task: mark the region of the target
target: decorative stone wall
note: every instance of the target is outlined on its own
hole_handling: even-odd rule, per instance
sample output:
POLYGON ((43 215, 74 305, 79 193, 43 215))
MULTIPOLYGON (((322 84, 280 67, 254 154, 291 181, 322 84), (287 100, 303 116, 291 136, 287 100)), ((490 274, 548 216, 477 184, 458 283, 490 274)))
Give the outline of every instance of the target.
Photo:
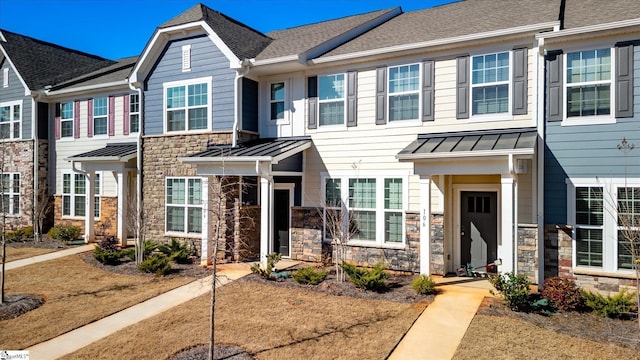
POLYGON ((431 214, 431 218, 430 255, 430 274, 443 275, 445 274, 444 236, 444 214, 431 214))
POLYGON ((517 242, 517 274, 525 274, 529 279, 531 281, 535 283, 539 283, 538 278, 538 254, 537 256, 538 230, 536 224, 518 224, 517 242))
POLYGON ((638 285, 633 274, 608 273, 595 270, 574 270, 572 260, 573 246, 571 226, 545 225, 545 278, 556 276, 564 277, 574 279, 579 287, 592 292, 598 292, 604 295, 608 295, 626 289, 637 291, 638 285))
MULTIPOLYGON (((291 207, 291 244, 290 255, 293 260, 316 262, 322 261, 323 257, 323 251, 329 251, 330 255, 330 250, 324 248, 322 232, 323 232, 322 215, 319 209, 313 208, 291 207)), ((325 245, 330 247, 330 243, 325 245)))
MULTIPOLYGON (((100 200, 101 209, 100 218, 94 221, 94 229, 95 241, 99 241, 106 236, 117 236, 117 197, 101 196, 100 200)), ((54 198, 53 214, 55 224, 77 225, 81 230, 81 234, 85 234, 85 219, 71 219, 62 217, 62 195, 55 195, 54 198)))
MULTIPOLYGON (((20 176, 20 213, 17 215, 8 215, 6 218, 6 228, 10 231, 27 227, 33 225, 33 203, 34 191, 33 187, 34 173, 33 150, 34 142, 31 140, 24 141, 4 142, 0 147, 0 161, 3 173, 18 173, 20 176)), ((45 184, 46 182, 46 171, 45 174, 45 184)))

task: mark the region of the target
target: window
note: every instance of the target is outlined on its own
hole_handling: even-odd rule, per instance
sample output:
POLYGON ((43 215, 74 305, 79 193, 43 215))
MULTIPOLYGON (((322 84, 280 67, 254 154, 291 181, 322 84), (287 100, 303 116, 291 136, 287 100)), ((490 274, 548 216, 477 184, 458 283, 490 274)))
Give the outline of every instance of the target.
POLYGON ((93 135, 108 135, 108 120, 107 116, 108 112, 108 102, 106 97, 96 98, 93 101, 93 135))
POLYGON ((581 266, 602 267, 603 263, 603 228, 604 214, 603 191, 602 187, 577 187, 575 191, 576 225, 576 265, 581 266))
POLYGON ((576 117, 600 115, 609 115, 611 112, 611 70, 612 58, 610 49, 593 50, 576 52, 566 54, 566 107, 567 117, 576 117))
POLYGON ((139 132, 140 111, 140 107, 139 94, 130 94, 129 97, 129 129, 131 133, 135 133, 139 132))
POLYGON ((17 101, 15 102, 9 102, 0 104, 0 138, 5 139, 21 139, 21 109, 22 101, 17 101))
POLYGON ((509 92, 510 70, 510 52, 497 53, 477 56, 472 56, 471 80, 472 103, 471 106, 473 115, 478 115, 502 113, 509 113, 509 92))
MULTIPOLYGON (((88 192, 86 181, 86 176, 82 174, 71 174, 67 173, 63 175, 62 215, 72 217, 82 217, 86 216, 86 196, 88 192)), ((101 178, 99 172, 94 175, 94 218, 100 218, 100 200, 101 178)))
POLYGON ((198 234, 202 233, 203 214, 203 190, 202 179, 198 178, 166 178, 166 232, 172 232, 190 234, 198 234))
POLYGON ((209 90, 211 83, 210 79, 197 79, 191 81, 191 83, 177 85, 165 84, 166 127, 168 132, 179 131, 189 131, 207 129, 209 124, 210 102, 209 90))
POLYGON ((419 64, 408 65, 392 67, 389 68, 388 85, 389 121, 419 119, 419 100, 420 78, 420 68, 419 64))
POLYGON ((618 269, 633 269, 633 250, 635 250, 636 256, 640 256, 639 242, 640 238, 640 187, 619 187, 617 193, 618 209, 617 213, 618 217, 617 221, 618 225, 617 233, 618 243, 618 269), (635 245, 636 249, 631 245, 635 245))
POLYGON ((284 119, 285 101, 285 82, 279 82, 277 83, 272 83, 270 86, 270 120, 279 120, 284 119))
POLYGON ((2 176, 2 187, 1 191, 2 197, 2 210, 4 214, 11 215, 18 215, 20 211, 20 174, 16 173, 3 173, 2 176))
POLYGON ((405 202, 404 178, 369 177, 363 178, 326 178, 324 182, 325 216, 325 239, 333 238, 331 226, 340 226, 339 230, 349 234, 351 240, 366 244, 397 244, 402 245, 404 241, 404 206, 405 202), (343 184, 348 184, 348 189, 343 188, 343 184))
POLYGON ((61 137, 74 137, 74 106, 73 102, 67 102, 60 105, 61 106, 60 113, 61 117, 60 121, 61 131, 61 137))
POLYGON ((334 75, 319 76, 318 80, 319 124, 320 126, 333 125, 342 125, 345 121, 345 74, 338 74, 334 75))

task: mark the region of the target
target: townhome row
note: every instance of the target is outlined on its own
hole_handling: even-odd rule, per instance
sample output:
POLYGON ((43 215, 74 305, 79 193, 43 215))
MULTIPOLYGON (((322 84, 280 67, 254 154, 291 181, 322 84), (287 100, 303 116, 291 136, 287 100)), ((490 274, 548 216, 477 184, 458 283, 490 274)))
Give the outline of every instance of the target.
MULTIPOLYGON (((249 186, 237 194, 237 206, 253 217, 252 226, 240 219, 228 220, 229 233, 253 246, 255 259, 275 250, 295 260, 318 261, 333 252, 325 217, 340 212, 352 237, 346 245, 347 259, 362 266, 384 261, 391 269, 443 275, 467 266, 478 268, 497 262, 499 271, 525 273, 537 283, 552 275, 574 276, 582 286, 610 292, 634 285, 630 253, 624 239, 618 209, 633 217, 640 213, 640 152, 617 150, 623 139, 640 144, 640 9, 630 1, 525 1, 466 0, 423 10, 406 12, 393 8, 263 34, 200 3, 158 27, 139 57, 110 61, 0 29, 0 65, 4 75, 0 96, 0 129, 4 138, 3 178, 5 206, 12 228, 30 224, 41 191, 54 196, 53 222, 79 224, 89 242, 102 235, 115 235, 122 241, 139 235, 135 222, 143 217, 146 236, 157 240, 175 238, 194 243, 205 263, 210 256, 215 220, 209 207, 222 176, 232 176, 249 186)), ((233 242, 222 241, 218 257, 238 261, 233 242)))

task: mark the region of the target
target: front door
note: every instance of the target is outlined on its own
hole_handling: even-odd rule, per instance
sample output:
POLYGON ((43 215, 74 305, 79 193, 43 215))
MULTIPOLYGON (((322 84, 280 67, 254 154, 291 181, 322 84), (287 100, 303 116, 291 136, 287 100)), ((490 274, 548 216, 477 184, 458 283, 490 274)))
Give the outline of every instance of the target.
MULTIPOLYGON (((289 237, 290 229, 290 211, 293 199, 293 188, 277 186, 281 184, 276 184, 274 191, 274 232, 273 236, 274 242, 273 251, 281 253, 284 257, 290 257, 290 241, 289 237)), ((286 186, 290 184, 282 184, 286 186)))
POLYGON ((465 265, 470 264, 474 268, 482 267, 497 260, 497 192, 471 192, 461 191, 460 217, 461 221, 460 237, 461 241, 460 248, 460 255, 461 265, 465 265))

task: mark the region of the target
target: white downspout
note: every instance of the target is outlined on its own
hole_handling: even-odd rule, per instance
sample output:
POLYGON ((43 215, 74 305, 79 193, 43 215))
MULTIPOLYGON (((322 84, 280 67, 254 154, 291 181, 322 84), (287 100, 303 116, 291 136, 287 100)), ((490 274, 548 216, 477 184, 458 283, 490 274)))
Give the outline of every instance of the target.
POLYGON ((39 158, 38 154, 39 150, 39 140, 37 136, 38 132, 37 123, 38 118, 38 114, 37 99, 42 95, 39 93, 32 97, 32 109, 31 113, 32 117, 31 121, 32 125, 32 138, 34 142, 33 167, 33 194, 32 217, 33 227, 35 232, 34 235, 37 240, 40 240, 40 234, 38 230, 36 215, 36 209, 38 209, 39 176, 38 172, 39 166, 38 167, 39 158))
POLYGON ((232 132, 232 147, 237 147, 238 138, 238 126, 240 119, 239 120, 240 115, 239 100, 240 81, 249 73, 250 69, 251 61, 248 59, 243 59, 240 63, 240 68, 236 72, 234 84, 234 120, 232 132))
POLYGON ((136 88, 129 82, 129 88, 134 91, 138 91, 139 104, 140 106, 138 126, 138 135, 136 139, 137 151, 137 167, 136 178, 137 182, 136 207, 136 224, 137 222, 136 231, 136 239, 140 240, 142 235, 142 184, 141 180, 142 166, 142 155, 141 140, 143 125, 144 110, 143 105, 143 92, 141 88, 136 88))

